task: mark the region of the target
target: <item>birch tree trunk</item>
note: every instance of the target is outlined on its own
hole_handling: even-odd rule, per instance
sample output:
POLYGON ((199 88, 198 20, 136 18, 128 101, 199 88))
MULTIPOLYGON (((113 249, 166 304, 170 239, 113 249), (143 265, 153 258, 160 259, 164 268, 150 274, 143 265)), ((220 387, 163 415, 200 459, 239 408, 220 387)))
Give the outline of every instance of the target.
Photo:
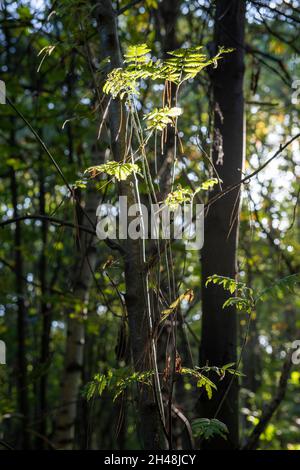
MULTIPOLYGON (((237 274, 237 258, 240 194, 238 189, 221 198, 209 208, 205 223, 204 245, 202 251, 202 300, 203 311, 202 320, 202 335, 200 351, 200 365, 220 366, 237 361, 237 320, 235 308, 227 308, 223 310, 222 305, 228 297, 222 288, 214 286, 204 287, 207 277, 214 274, 235 278, 237 274)), ((222 180, 224 188, 240 180, 244 155, 244 111, 243 86, 244 64, 244 36, 245 2, 238 1, 218 0, 216 4, 215 23, 215 46, 223 46, 236 49, 223 59, 213 73, 214 135, 213 161, 222 180)), ((210 440, 207 447, 216 449, 229 448, 237 448, 239 440, 238 423, 238 383, 236 378, 230 385, 230 376, 217 384, 218 390, 210 401, 202 394, 200 405, 200 417, 216 417, 229 427, 229 436, 227 441, 220 438, 210 440)), ((220 190, 216 189, 212 194, 213 197, 220 190)))
MULTIPOLYGON (((67 320, 67 333, 66 344, 65 363, 62 380, 62 392, 61 404, 56 421, 56 429, 54 443, 58 449, 70 450, 74 448, 75 427, 77 412, 77 406, 79 391, 81 383, 83 363, 85 339, 85 318, 87 314, 90 287, 93 280, 93 273, 95 269, 97 260, 96 244, 97 240, 94 235, 81 231, 77 241, 77 257, 74 269, 73 292, 74 297, 81 305, 81 313, 71 317, 69 312, 67 320)), ((96 212, 99 202, 99 198, 94 188, 87 189, 83 219, 80 224, 89 226, 92 222, 96 227, 96 212)), ((101 155, 98 154, 97 165, 101 160, 101 155)), ((94 159, 96 165, 96 155, 94 159)))

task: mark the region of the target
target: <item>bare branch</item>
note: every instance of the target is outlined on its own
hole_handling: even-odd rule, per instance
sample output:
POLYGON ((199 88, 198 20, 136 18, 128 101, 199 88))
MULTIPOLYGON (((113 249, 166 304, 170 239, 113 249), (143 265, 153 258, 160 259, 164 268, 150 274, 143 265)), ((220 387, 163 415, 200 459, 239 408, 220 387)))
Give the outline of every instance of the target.
MULTIPOLYGON (((39 214, 35 215, 26 214, 26 215, 8 219, 4 221, 0 222, 0 228, 20 221, 27 220, 46 220, 56 225, 69 227, 74 229, 83 231, 92 235, 96 236, 96 231, 84 225, 75 224, 71 222, 66 221, 46 215, 39 214)), ((125 253, 125 249, 115 241, 109 239, 105 239, 104 242, 110 249, 117 250, 123 254, 125 253)))
POLYGON ((212 198, 210 200, 206 205, 206 207, 210 207, 214 203, 220 198, 241 186, 242 184, 247 183, 255 176, 259 173, 265 168, 276 158, 294 141, 300 138, 300 133, 298 133, 284 144, 279 146, 278 150, 264 163, 258 168, 249 175, 245 176, 242 180, 226 188, 221 192, 212 198))

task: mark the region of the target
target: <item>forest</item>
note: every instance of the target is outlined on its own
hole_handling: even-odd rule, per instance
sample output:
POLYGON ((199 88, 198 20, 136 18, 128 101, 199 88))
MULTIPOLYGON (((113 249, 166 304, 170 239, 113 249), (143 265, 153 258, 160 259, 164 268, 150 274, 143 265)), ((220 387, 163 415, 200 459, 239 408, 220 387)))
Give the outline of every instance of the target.
POLYGON ((191 452, 233 450, 300 451, 300 122, 300 0, 1 0, 0 5, 0 377, 0 450, 67 451, 115 451, 123 455, 130 451, 182 451, 189 457, 191 452))

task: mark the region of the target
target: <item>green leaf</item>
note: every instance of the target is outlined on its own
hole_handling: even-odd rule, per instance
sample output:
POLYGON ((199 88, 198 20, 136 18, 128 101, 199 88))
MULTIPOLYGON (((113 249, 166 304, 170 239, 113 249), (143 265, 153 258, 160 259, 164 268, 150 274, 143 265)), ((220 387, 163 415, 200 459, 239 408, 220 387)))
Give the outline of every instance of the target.
POLYGON ((144 64, 148 62, 147 56, 151 50, 146 44, 139 44, 137 45, 132 45, 128 47, 127 51, 124 55, 125 59, 124 62, 130 64, 144 64))
POLYGON ((191 202, 193 195, 193 191, 189 188, 182 188, 181 185, 178 185, 176 190, 168 194, 165 200, 165 204, 172 210, 176 210, 179 206, 180 204, 187 203, 191 202))
POLYGON ((151 130, 153 129, 161 131, 165 129, 169 125, 173 126, 175 122, 174 119, 175 118, 182 114, 182 109, 178 107, 168 108, 170 107, 165 107, 160 109, 156 108, 153 111, 146 115, 145 114, 143 119, 147 121, 147 130, 151 130))
POLYGON ((210 276, 207 278, 205 286, 212 282, 213 284, 221 286, 225 290, 230 292, 230 294, 236 293, 236 296, 228 298, 224 303, 222 308, 233 306, 238 309, 236 310, 248 312, 250 315, 253 310, 255 306, 255 301, 253 297, 253 290, 248 287, 244 283, 238 282, 233 279, 227 277, 214 274, 215 275, 210 276))
POLYGON ((85 180, 76 180, 73 186, 76 188, 85 189, 87 185, 87 181, 85 180))
POLYGON ((176 300, 171 303, 169 307, 161 312, 162 318, 161 322, 162 321, 168 316, 174 312, 183 300, 185 300, 189 302, 189 303, 193 301, 194 297, 194 293, 192 289, 188 289, 185 293, 181 294, 176 300))
POLYGON ((202 183, 201 188, 203 190, 208 190, 215 186, 220 181, 216 178, 211 178, 202 183))
POLYGON ((169 53, 171 57, 163 61, 158 60, 154 61, 150 59, 149 54, 150 50, 146 44, 130 45, 125 55, 125 62, 126 66, 123 68, 115 68, 109 73, 103 88, 104 93, 109 94, 114 98, 125 99, 129 101, 134 96, 139 95, 138 85, 139 79, 146 79, 168 81, 178 84, 188 79, 193 78, 204 68, 212 64, 215 66, 224 53, 231 52, 231 50, 220 49, 217 55, 209 59, 201 52, 202 46, 178 49, 169 53))
POLYGON ((227 426, 222 422, 215 418, 211 419, 205 418, 197 418, 192 423, 192 430, 194 437, 198 438, 202 438, 207 440, 215 436, 219 436, 226 440, 229 432, 227 426))
POLYGON ((92 381, 87 384, 83 392, 83 393, 88 401, 97 396, 101 397, 104 391, 107 390, 112 396, 114 401, 131 385, 135 383, 141 383, 148 386, 152 385, 153 370, 138 372, 131 372, 127 367, 115 370, 109 369, 106 374, 99 373, 95 375, 92 381))
POLYGON ((110 94, 114 99, 118 97, 122 100, 124 98, 128 96, 135 95, 139 94, 136 81, 137 78, 135 74, 125 69, 119 68, 115 68, 109 73, 106 81, 103 87, 103 92, 106 94, 110 94))
POLYGON ((256 300, 264 300, 270 295, 276 297, 276 298, 281 297, 285 294, 291 294, 289 293, 296 294, 296 287, 300 282, 300 273, 295 273, 297 274, 290 275, 280 279, 273 284, 269 287, 263 290, 258 296, 256 300))
POLYGON ((220 48, 218 54, 209 60, 206 55, 202 53, 203 46, 195 46, 197 47, 183 48, 167 53, 173 56, 165 61, 166 71, 173 75, 172 81, 176 83, 193 78, 206 67, 212 64, 215 68, 219 59, 223 58, 223 54, 232 52, 232 49, 228 49, 220 48))
POLYGON ((213 389, 217 390, 217 388, 215 384, 209 379, 205 376, 201 374, 201 376, 197 383, 197 387, 199 388, 204 387, 206 391, 208 398, 211 399, 212 397, 212 391, 213 389))
POLYGON ((113 161, 110 162, 96 166, 90 167, 84 171, 85 173, 89 173, 92 178, 102 173, 105 173, 116 178, 119 182, 127 179, 132 173, 140 173, 138 164, 129 163, 125 163, 113 161))
MULTIPOLYGON (((211 399, 212 397, 213 389, 217 390, 217 388, 215 384, 207 377, 202 374, 199 370, 199 367, 198 369, 182 368, 181 370, 181 374, 184 375, 189 375, 197 379, 197 385, 198 389, 203 387, 206 391, 208 398, 211 399)), ((212 368, 207 368, 210 369, 212 368)))
POLYGON ((85 392, 86 396, 86 398, 89 402, 93 397, 94 399, 95 395, 102 396, 103 393, 106 388, 109 384, 111 377, 111 373, 110 375, 109 371, 107 375, 103 374, 99 374, 99 373, 95 375, 93 381, 92 381, 88 384, 85 392))

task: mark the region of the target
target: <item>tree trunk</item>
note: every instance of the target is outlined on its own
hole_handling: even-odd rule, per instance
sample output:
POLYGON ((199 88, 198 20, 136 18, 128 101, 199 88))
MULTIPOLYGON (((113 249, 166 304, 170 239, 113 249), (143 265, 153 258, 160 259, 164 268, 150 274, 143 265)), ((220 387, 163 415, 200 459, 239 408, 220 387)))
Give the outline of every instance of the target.
MULTIPOLYGON (((40 419, 39 433, 42 437, 47 435, 47 418, 48 398, 47 394, 48 382, 48 369, 50 357, 50 337, 52 312, 49 304, 45 299, 47 292, 47 257, 46 253, 48 234, 48 221, 42 221, 41 232, 42 247, 39 262, 39 268, 41 288, 41 296, 40 311, 42 322, 42 327, 40 351, 40 365, 45 368, 41 373, 39 388, 39 421, 40 419)), ((40 187, 39 190, 39 204, 40 214, 45 215, 45 178, 43 164, 43 160, 42 157, 39 172, 40 187)), ((37 444, 41 449, 45 448, 45 441, 38 438, 37 440, 37 444)))
MULTIPOLYGON (((147 282, 141 250, 141 240, 133 240, 129 238, 124 241, 125 254, 124 259, 124 264, 126 291, 125 298, 128 315, 131 349, 134 367, 136 371, 143 371, 156 368, 155 346, 151 337, 151 312, 149 302, 147 282)), ((122 61, 117 30, 116 15, 110 0, 95 2, 95 13, 99 29, 102 53, 102 59, 109 56, 110 60, 109 68, 111 69, 122 66, 122 61)), ((156 381, 156 401, 154 398, 153 391, 144 386, 140 387, 137 396, 139 414, 138 433, 143 449, 154 449, 159 447, 157 404, 159 400, 158 384, 156 381)), ((114 159, 122 162, 125 152, 126 145, 125 138, 125 109, 123 103, 118 100, 112 100, 109 112, 109 122, 111 145, 114 159)), ((137 202, 132 178, 128 178, 126 181, 122 181, 119 186, 119 195, 127 197, 128 207, 137 202)), ((161 401, 160 403, 160 412, 163 413, 161 401)), ((128 225, 130 222, 130 217, 128 217, 128 225)))
MULTIPOLYGON (((22 230, 20 222, 16 222, 14 234, 14 264, 16 288, 17 326, 17 396, 18 410, 21 415, 21 428, 20 449, 29 449, 30 442, 28 430, 29 416, 28 387, 27 360, 26 335, 27 331, 27 309, 25 303, 24 268, 24 262, 22 248, 22 230)), ((15 218, 19 217, 19 196, 17 176, 15 169, 11 166, 10 175, 10 184, 13 212, 15 218)), ((14 65, 11 54, 11 48, 12 44, 11 31, 9 27, 4 26, 3 30, 5 38, 6 65, 10 73, 14 74, 14 65)), ((10 122, 11 128, 9 142, 12 150, 18 154, 16 138, 16 121, 14 117, 10 117, 10 122)), ((6 24, 8 24, 9 12, 6 3, 3 6, 3 14, 6 24)))
MULTIPOLYGON (((204 246, 202 250, 202 306, 203 310, 202 321, 202 337, 200 351, 200 365, 222 366, 227 363, 237 361, 237 320, 235 308, 227 308, 223 310, 222 306, 228 296, 221 287, 212 286, 204 287, 207 277, 214 274, 235 278, 237 274, 237 255, 240 199, 238 189, 221 198, 209 208, 205 223, 204 246)), ((244 35, 245 2, 222 0, 218 0, 216 4, 215 29, 215 45, 235 48, 234 52, 226 55, 213 73, 214 111, 214 141, 212 158, 223 184, 223 188, 240 181, 244 154, 244 111, 243 107, 244 35)), ((238 382, 235 378, 228 392, 231 376, 217 383, 218 390, 210 401, 202 394, 200 401, 200 412, 202 417, 216 417, 229 427, 228 441, 218 438, 209 441, 208 446, 214 449, 229 448, 237 448, 239 443, 238 420, 238 382), (218 408, 226 389, 228 393, 219 410, 218 408)), ((219 190, 218 189, 212 192, 213 197, 219 190)))
MULTIPOLYGON (((14 238, 14 255, 16 278, 17 312, 17 387, 18 405, 22 421, 21 449, 28 449, 29 445, 28 423, 29 421, 28 394, 27 359, 26 348, 27 314, 25 302, 23 260, 22 247, 22 237, 21 224, 16 222, 14 238)), ((13 211, 13 215, 16 219, 19 215, 18 206, 18 188, 15 170, 11 168, 11 188, 13 211)), ((15 145, 12 137, 11 144, 15 145)))
MULTIPOLYGON (((77 412, 77 404, 82 375, 84 347, 85 341, 85 320, 87 312, 90 286, 93 280, 93 273, 95 269, 97 259, 96 252, 96 238, 92 235, 85 233, 81 231, 78 240, 78 249, 73 286, 73 293, 75 301, 81 302, 81 312, 80 316, 76 311, 75 317, 70 317, 70 314, 75 312, 68 312, 65 363, 62 381, 62 393, 61 404, 56 421, 56 432, 54 441, 57 448, 62 449, 70 450, 74 448, 75 424, 77 412)), ((92 222, 96 227, 96 212, 99 201, 98 195, 93 187, 87 190, 83 219, 81 223, 88 226, 92 222)), ((97 165, 101 160, 101 155, 98 154, 97 165)), ((95 160, 92 164, 96 164, 95 160)))

